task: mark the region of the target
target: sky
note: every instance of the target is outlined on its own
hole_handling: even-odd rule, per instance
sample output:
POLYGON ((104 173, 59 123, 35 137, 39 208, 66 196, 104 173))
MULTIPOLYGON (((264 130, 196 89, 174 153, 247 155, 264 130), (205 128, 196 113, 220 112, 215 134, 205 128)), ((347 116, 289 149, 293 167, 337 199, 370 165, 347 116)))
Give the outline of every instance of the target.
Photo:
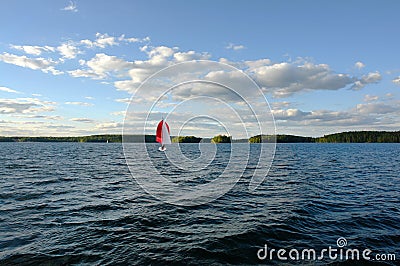
POLYGON ((238 138, 259 133, 256 122, 243 107, 244 98, 259 112, 256 118, 268 120, 262 133, 274 131, 279 134, 318 136, 337 132, 359 130, 400 130, 400 33, 399 1, 221 1, 127 1, 1 0, 0 5, 0 116, 0 136, 74 136, 98 134, 120 134, 125 126, 129 133, 143 133, 142 122, 149 118, 145 133, 151 133, 158 121, 166 116, 173 135, 182 134, 206 137, 226 133, 238 138), (188 79, 205 78, 213 82, 232 85, 244 97, 238 98, 232 97, 232 92, 208 84, 192 83, 173 90, 163 96, 163 88, 188 79), (175 70, 168 79, 170 83, 164 85, 165 76, 150 86, 143 83, 167 66, 175 70), (204 60, 200 72, 186 66, 195 60, 204 60), (243 80, 249 77, 258 85, 257 89, 243 80), (148 107, 155 103, 155 108, 149 112, 148 107), (221 70, 215 65, 221 62, 221 70))

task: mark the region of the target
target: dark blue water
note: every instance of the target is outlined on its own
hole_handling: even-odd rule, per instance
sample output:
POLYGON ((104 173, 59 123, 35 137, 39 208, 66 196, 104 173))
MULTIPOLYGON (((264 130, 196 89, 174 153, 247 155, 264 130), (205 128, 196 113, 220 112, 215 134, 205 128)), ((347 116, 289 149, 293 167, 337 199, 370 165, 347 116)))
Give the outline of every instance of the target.
MULTIPOLYGON (((262 261, 257 258, 257 251, 266 244, 272 248, 298 249, 307 248, 322 249, 331 246, 336 247, 336 240, 340 237, 346 237, 349 248, 370 249, 375 253, 394 253, 400 260, 400 144, 279 144, 269 176, 253 194, 248 191, 248 184, 254 167, 251 163, 241 179, 229 193, 210 203, 193 207, 181 207, 160 202, 142 190, 131 177, 120 144, 58 143, 0 143, 0 265, 123 265, 172 264, 207 265, 240 264, 282 264, 280 260, 262 261)), ((185 146, 185 154, 198 152, 197 145, 185 146)), ((288 264, 319 264, 314 261, 289 261, 288 264)), ((252 150, 257 151, 259 144, 252 145, 252 150)), ((385 264, 398 265, 398 261, 392 261, 385 264)), ((326 260, 320 263, 342 263, 326 260)))

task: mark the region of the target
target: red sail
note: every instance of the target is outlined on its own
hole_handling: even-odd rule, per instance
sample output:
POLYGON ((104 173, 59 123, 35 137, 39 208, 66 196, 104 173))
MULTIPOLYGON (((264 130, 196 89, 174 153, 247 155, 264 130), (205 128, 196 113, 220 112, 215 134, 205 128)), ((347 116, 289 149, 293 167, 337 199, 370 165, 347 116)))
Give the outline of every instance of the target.
MULTIPOLYGON (((164 121, 162 119, 158 124, 156 132, 156 140, 158 143, 162 143, 162 126, 164 121)), ((169 133, 170 131, 169 126, 165 121, 166 126, 168 130, 169 133)))

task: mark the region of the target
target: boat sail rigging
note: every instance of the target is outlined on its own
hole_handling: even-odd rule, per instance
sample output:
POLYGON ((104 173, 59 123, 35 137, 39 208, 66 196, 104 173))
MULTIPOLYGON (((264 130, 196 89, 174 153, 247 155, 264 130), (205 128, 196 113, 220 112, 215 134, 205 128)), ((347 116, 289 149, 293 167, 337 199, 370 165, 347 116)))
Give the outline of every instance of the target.
POLYGON ((162 119, 158 124, 156 132, 156 141, 162 145, 159 148, 160 151, 165 151, 166 149, 165 144, 171 144, 170 133, 169 125, 162 119))

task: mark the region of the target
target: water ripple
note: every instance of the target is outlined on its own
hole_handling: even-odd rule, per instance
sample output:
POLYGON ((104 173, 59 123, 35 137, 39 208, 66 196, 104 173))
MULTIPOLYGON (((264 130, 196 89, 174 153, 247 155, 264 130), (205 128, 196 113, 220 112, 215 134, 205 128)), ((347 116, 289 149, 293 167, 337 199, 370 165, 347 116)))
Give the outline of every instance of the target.
MULTIPOLYGON (((351 247, 368 248, 376 252, 400 253, 400 199, 399 165, 400 144, 283 144, 277 146, 276 158, 264 183, 253 194, 248 191, 248 184, 257 166, 256 157, 252 157, 241 179, 229 193, 213 202, 196 207, 178 207, 159 202, 141 189, 131 177, 119 144, 57 143, 0 143, 0 265, 101 265, 130 264, 134 265, 153 264, 194 265, 259 264, 256 254, 257 250, 265 244, 277 248, 311 248, 320 249, 335 246, 337 237, 345 237, 351 247)), ((216 162, 214 168, 199 171, 193 176, 186 175, 185 171, 160 161, 168 178, 176 182, 204 183, 214 179, 227 164, 223 161, 216 162)), ((184 145, 186 157, 197 158, 199 150, 184 145)), ((323 262, 331 265, 348 264, 345 262, 323 262)), ((253 152, 257 155, 259 145, 251 145, 253 152)), ((271 261, 272 264, 280 265, 283 261, 271 261)), ((230 154, 216 154, 221 159, 230 154)), ((138 164, 147 163, 139 160, 137 155, 138 164)))

